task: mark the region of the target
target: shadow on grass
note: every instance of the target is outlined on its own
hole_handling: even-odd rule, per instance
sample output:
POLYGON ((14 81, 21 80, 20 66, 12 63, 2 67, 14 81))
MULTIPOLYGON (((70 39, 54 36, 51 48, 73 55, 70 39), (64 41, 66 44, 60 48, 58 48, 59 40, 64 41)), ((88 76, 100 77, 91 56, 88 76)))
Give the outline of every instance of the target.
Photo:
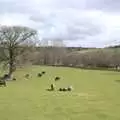
POLYGON ((46 91, 55 91, 51 89, 50 89, 46 89, 46 91))
POLYGON ((95 70, 102 71, 107 71, 120 72, 120 70, 115 69, 112 67, 91 67, 93 66, 89 67, 86 67, 74 66, 60 65, 42 65, 45 66, 58 67, 71 68, 81 69, 86 70, 93 70, 97 71, 95 70))
POLYGON ((120 80, 115 80, 115 82, 120 83, 120 80))

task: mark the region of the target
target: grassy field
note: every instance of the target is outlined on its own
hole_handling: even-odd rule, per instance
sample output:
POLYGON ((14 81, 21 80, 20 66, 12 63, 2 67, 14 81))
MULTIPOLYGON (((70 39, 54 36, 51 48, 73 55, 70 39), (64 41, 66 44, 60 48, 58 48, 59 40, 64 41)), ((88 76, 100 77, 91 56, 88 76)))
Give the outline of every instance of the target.
POLYGON ((0 120, 120 120, 120 81, 119 83, 120 77, 120 73, 118 72, 105 71, 85 70, 76 69, 72 68, 52 67, 45 67, 33 66, 22 69, 19 69, 15 74, 17 81, 11 81, 7 82, 8 87, 0 87, 0 120), (51 92, 46 90, 50 85, 51 83, 55 83, 58 89, 60 87, 65 87, 71 84, 74 88, 73 92, 67 92, 51 91, 51 92), (43 77, 39 78, 37 77, 37 73, 43 70, 47 71, 43 77), (53 78, 56 76, 61 76, 61 80, 56 83, 54 82, 53 78), (32 75, 30 79, 25 79, 24 76, 26 73, 30 73, 32 75))

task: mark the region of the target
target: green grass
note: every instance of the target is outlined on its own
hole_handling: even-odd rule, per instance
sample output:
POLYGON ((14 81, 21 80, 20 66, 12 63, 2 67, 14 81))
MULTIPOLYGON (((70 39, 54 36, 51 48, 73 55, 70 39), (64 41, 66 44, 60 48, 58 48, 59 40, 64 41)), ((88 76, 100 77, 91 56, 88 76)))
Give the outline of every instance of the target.
POLYGON ((120 82, 116 82, 115 80, 120 80, 120 72, 105 71, 85 70, 71 68, 53 67, 45 67, 33 66, 22 69, 19 69, 15 74, 17 81, 11 81, 7 82, 8 87, 0 87, 0 120, 120 120, 120 82), (57 88, 61 87, 65 87, 71 84, 75 89, 71 92, 58 92, 57 90, 53 92, 47 91, 46 90, 51 85, 49 84, 54 83, 53 78, 56 76, 61 76, 61 80, 55 83, 57 88), (40 78, 36 76, 38 72, 43 71, 41 70, 46 70, 46 75, 40 78), (25 79, 24 76, 27 73, 32 74, 32 77, 28 80, 25 79))

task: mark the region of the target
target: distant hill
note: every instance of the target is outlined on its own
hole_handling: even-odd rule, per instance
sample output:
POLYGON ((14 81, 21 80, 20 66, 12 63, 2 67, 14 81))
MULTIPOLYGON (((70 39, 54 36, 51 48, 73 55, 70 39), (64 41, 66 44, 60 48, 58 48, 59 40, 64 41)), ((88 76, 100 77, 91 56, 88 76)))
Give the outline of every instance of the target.
POLYGON ((120 48, 120 45, 116 45, 114 46, 110 46, 106 48, 120 48))

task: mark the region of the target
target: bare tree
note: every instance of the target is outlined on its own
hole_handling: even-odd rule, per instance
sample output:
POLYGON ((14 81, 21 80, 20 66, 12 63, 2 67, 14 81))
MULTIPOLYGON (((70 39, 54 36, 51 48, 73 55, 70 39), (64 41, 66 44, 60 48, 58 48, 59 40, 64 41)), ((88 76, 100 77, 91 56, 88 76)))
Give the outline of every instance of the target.
POLYGON ((33 41, 33 37, 34 39, 37 34, 37 32, 36 31, 32 29, 27 27, 13 26, 1 26, 0 29, 0 45, 2 49, 3 47, 3 49, 8 51, 7 60, 8 60, 9 70, 9 76, 11 76, 13 72, 15 67, 16 67, 15 64, 16 57, 18 53, 17 49, 21 46, 24 45, 28 45, 28 44, 30 40, 33 41))

